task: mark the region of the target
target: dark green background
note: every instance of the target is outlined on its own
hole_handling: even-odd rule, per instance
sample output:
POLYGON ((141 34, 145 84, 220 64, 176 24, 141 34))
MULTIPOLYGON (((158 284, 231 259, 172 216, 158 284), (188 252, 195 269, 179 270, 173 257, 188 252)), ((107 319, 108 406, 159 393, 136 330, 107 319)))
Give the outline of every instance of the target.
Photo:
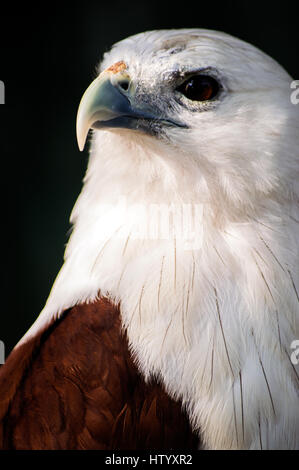
POLYGON ((285 67, 294 78, 299 78, 298 57, 298 8, 295 2, 281 2, 215 1, 147 2, 125 1, 119 2, 106 0, 95 2, 76 2, 60 5, 46 2, 39 6, 9 4, 0 11, 0 78, 6 84, 6 105, 0 106, 1 132, 0 146, 1 158, 1 233, 5 235, 2 244, 2 270, 0 326, 0 339, 6 343, 6 354, 27 330, 44 305, 55 277, 62 263, 69 225, 68 219, 73 205, 79 193, 87 162, 87 151, 80 153, 76 145, 75 124, 77 108, 82 94, 95 75, 95 68, 103 53, 115 42, 130 35, 147 30, 165 28, 200 27, 222 30, 254 44, 273 57, 285 67))

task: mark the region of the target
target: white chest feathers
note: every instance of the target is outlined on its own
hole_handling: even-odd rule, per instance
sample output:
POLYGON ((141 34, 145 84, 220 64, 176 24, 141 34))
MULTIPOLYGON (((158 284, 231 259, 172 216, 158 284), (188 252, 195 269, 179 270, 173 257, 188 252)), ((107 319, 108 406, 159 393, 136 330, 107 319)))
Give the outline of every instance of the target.
POLYGON ((241 224, 228 224, 221 228, 213 228, 205 218, 205 208, 194 209, 188 214, 196 214, 197 219, 190 215, 190 231, 183 233, 179 221, 190 208, 171 206, 171 223, 165 225, 166 209, 159 210, 165 221, 154 219, 160 230, 152 229, 151 237, 146 229, 139 209, 120 205, 107 208, 95 219, 92 209, 77 221, 67 249, 65 263, 55 283, 45 309, 27 335, 32 334, 52 317, 77 302, 91 301, 99 294, 108 296, 115 302, 120 302, 123 325, 127 332, 131 350, 141 371, 146 378, 159 376, 170 394, 183 400, 195 429, 200 430, 206 448, 223 449, 297 448, 299 437, 298 374, 290 359, 292 341, 299 337, 296 251, 292 235, 296 222, 287 216, 288 220, 251 221, 241 224), (168 238, 161 239, 161 223, 168 232, 168 238))

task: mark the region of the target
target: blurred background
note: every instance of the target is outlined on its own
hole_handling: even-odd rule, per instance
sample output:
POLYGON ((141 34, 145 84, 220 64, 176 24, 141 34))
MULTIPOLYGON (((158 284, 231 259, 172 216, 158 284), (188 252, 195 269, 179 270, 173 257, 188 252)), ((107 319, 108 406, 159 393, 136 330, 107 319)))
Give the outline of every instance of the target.
POLYGON ((0 105, 1 196, 2 268, 2 291, 0 321, 0 338, 5 344, 7 354, 27 330, 43 307, 55 278, 63 262, 63 254, 69 231, 69 215, 81 188, 88 157, 87 150, 80 154, 76 142, 75 127, 76 113, 82 94, 95 76, 95 68, 104 53, 116 42, 130 35, 147 30, 167 28, 199 27, 225 31, 255 45, 280 62, 295 79, 299 79, 299 53, 298 28, 293 22, 298 16, 298 7, 295 2, 260 2, 255 4, 251 1, 182 1, 164 3, 160 1, 116 1, 78 2, 74 1, 67 4, 43 3, 37 7, 24 2, 22 6, 15 4, 0 13, 0 78, 5 84, 6 105, 0 105))

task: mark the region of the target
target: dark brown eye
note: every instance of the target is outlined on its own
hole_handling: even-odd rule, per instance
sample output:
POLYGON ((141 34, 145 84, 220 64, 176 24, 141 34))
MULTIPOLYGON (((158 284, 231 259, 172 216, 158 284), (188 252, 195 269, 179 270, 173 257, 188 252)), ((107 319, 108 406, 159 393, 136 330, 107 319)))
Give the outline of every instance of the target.
POLYGON ((185 97, 193 101, 205 101, 210 100, 216 96, 220 88, 219 84, 213 77, 205 75, 197 75, 191 77, 181 84, 177 89, 177 91, 181 92, 185 97))

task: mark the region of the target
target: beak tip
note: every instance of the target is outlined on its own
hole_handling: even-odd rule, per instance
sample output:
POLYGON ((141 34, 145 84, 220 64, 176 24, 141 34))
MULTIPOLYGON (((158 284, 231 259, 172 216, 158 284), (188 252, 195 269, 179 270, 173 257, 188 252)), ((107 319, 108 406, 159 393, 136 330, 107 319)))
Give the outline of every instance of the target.
POLYGON ((89 128, 88 128, 86 132, 86 129, 84 129, 79 120, 77 120, 76 131, 77 141, 79 149, 82 152, 84 149, 88 132, 89 128))
POLYGON ((84 149, 85 143, 81 142, 80 141, 78 138, 77 139, 79 150, 81 153, 84 149))
POLYGON ((84 150, 85 142, 83 142, 83 141, 77 134, 77 142, 79 150, 81 153, 84 150))

